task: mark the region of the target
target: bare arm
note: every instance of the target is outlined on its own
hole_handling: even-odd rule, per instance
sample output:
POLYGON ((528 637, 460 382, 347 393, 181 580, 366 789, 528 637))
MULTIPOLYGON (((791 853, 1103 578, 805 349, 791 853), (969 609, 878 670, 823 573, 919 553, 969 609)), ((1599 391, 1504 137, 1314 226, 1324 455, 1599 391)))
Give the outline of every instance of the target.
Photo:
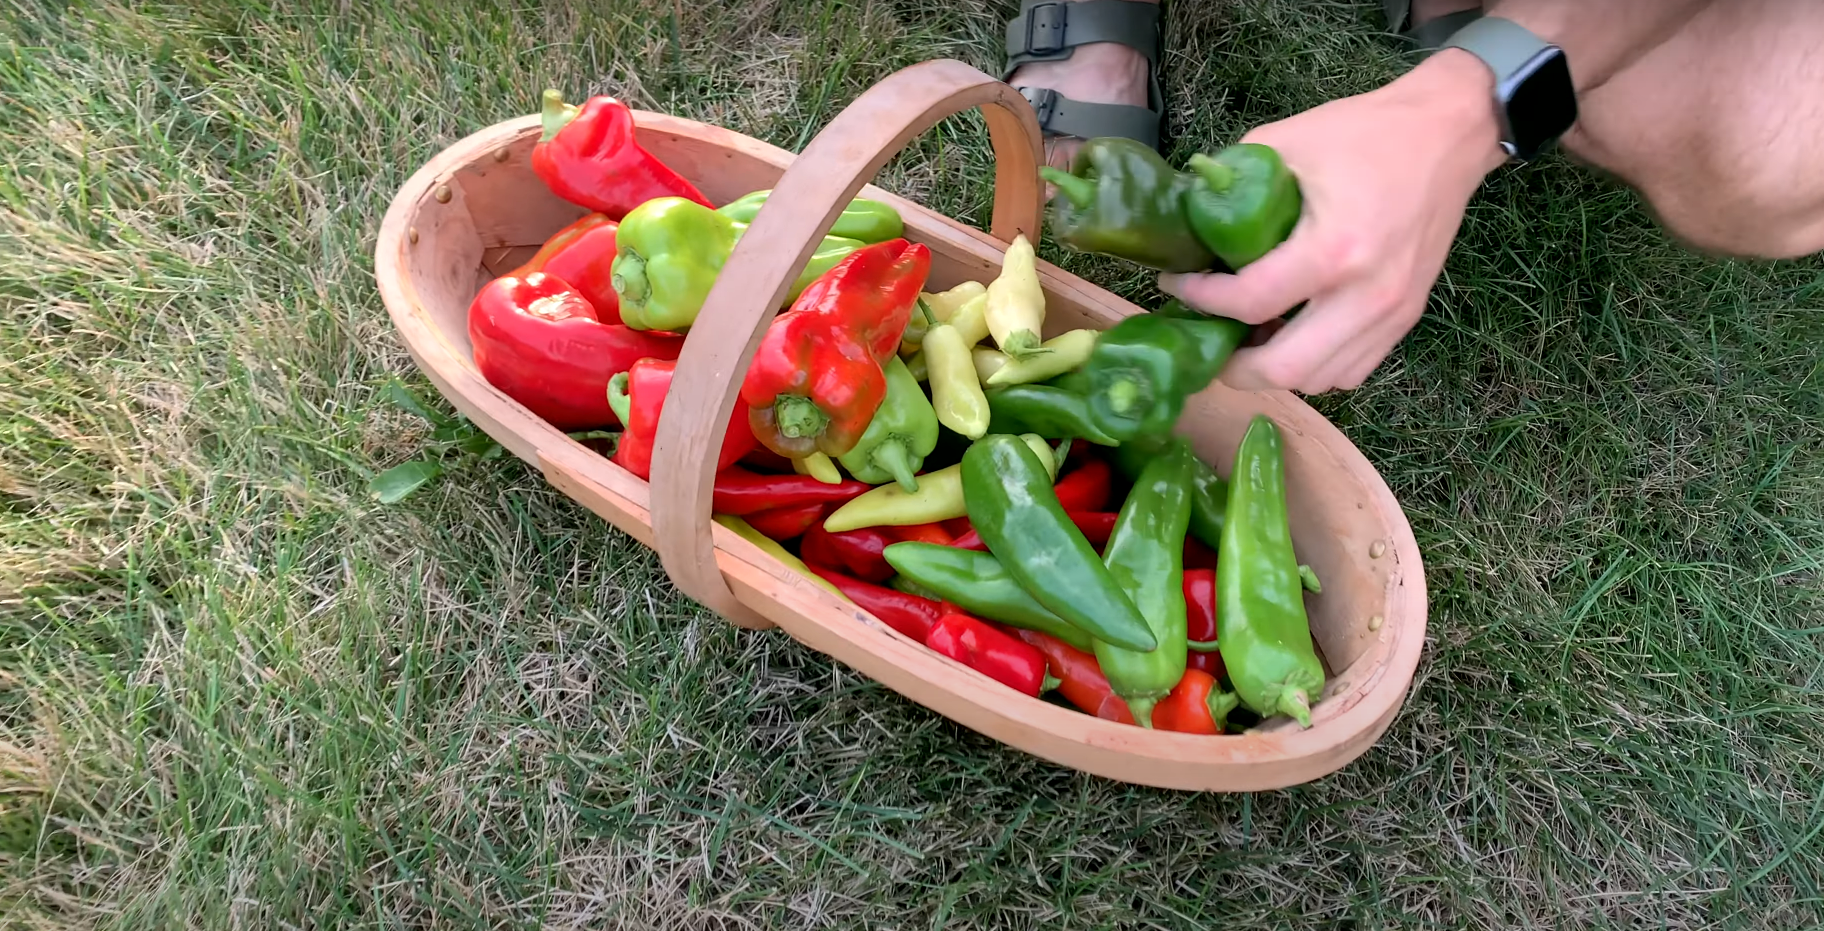
POLYGON ((1499 0, 1487 6, 1487 14, 1511 20, 1564 49, 1578 93, 1587 92, 1607 82, 1613 75, 1668 39, 1698 12, 1716 0, 1499 0))

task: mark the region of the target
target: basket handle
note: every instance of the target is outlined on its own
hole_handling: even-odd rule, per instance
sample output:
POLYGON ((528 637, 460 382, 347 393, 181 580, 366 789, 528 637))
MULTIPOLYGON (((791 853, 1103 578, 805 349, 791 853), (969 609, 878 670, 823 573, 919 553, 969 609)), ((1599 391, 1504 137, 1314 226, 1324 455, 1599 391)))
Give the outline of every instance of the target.
POLYGON ((854 100, 794 159, 725 264, 699 313, 699 321, 715 322, 690 329, 676 369, 689 377, 674 379, 656 435, 652 467, 651 519, 661 564, 679 590, 722 615, 737 619, 752 614, 736 598, 715 563, 711 506, 716 457, 742 381, 764 333, 796 277, 846 205, 892 156, 938 121, 974 106, 983 109, 996 161, 992 235, 1007 243, 1020 234, 1037 241, 1043 196, 1037 171, 1041 163, 1042 139, 1032 106, 1007 84, 961 62, 947 59, 923 62, 890 75, 854 100))

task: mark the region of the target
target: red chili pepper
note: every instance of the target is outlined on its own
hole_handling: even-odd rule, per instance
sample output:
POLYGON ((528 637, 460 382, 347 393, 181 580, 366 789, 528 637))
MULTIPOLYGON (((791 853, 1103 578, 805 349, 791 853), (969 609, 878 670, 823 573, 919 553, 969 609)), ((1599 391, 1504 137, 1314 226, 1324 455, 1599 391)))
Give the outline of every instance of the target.
POLYGON ((784 541, 799 537, 822 519, 827 505, 814 502, 808 504, 764 510, 746 516, 747 523, 764 536, 777 541, 784 541))
POLYGON ((599 320, 611 324, 621 323, 618 295, 613 287, 611 267, 616 254, 616 233, 619 225, 605 214, 592 212, 559 231, 548 239, 534 256, 510 274, 520 276, 541 271, 565 280, 592 305, 599 320))
POLYGON ((887 384, 881 362, 895 350, 928 274, 931 260, 929 247, 896 239, 857 249, 803 291, 790 309, 776 317, 763 337, 741 387, 741 397, 751 408, 750 419, 759 442, 789 458, 802 458, 820 450, 834 458, 852 450, 883 401, 887 384))
POLYGON ((1215 572, 1209 568, 1190 568, 1183 572, 1183 591, 1187 608, 1187 639, 1194 644, 1187 654, 1187 668, 1199 670, 1220 681, 1226 671, 1221 655, 1215 648, 1217 637, 1215 583, 1215 572))
POLYGON ((1108 508, 1112 474, 1111 468, 1106 461, 1098 458, 1090 461, 1063 477, 1054 487, 1060 503, 1066 511, 1080 511, 1099 512, 1104 511, 1108 508))
POLYGON ((1220 734, 1226 725, 1228 715, 1239 703, 1239 696, 1221 691, 1214 677, 1200 670, 1187 669, 1180 681, 1167 696, 1156 704, 1153 710, 1154 729, 1186 733, 1211 735, 1220 734))
MULTIPOLYGON (((1107 543, 1119 514, 1109 512, 1066 511, 1067 515, 1083 534, 1091 545, 1099 548, 1107 543)), ((949 544, 956 547, 981 551, 987 551, 987 546, 972 528, 968 533, 958 537, 949 544)))
POLYGON ((477 370, 489 383, 559 429, 567 432, 616 425, 619 421, 607 400, 608 381, 643 358, 676 359, 684 343, 681 337, 635 331, 623 325, 602 323, 590 303, 563 279, 543 272, 525 276, 503 275, 481 289, 469 308, 468 328, 477 370))
POLYGON ((609 96, 592 96, 579 107, 566 104, 557 90, 546 90, 543 95, 543 132, 530 157, 533 170, 558 197, 606 214, 617 222, 637 205, 662 196, 686 197, 706 207, 714 207, 698 189, 639 145, 632 111, 624 102, 609 96))
POLYGON ((1218 554, 1196 538, 1187 536, 1184 547, 1184 565, 1186 569, 1203 569, 1214 570, 1217 564, 1218 554))
MULTIPOLYGON (((608 403, 624 426, 612 461, 643 479, 650 480, 651 458, 664 403, 675 372, 676 360, 642 359, 624 373, 617 374, 610 379, 607 390, 608 403)), ((719 471, 730 467, 756 445, 747 421, 745 407, 738 402, 725 431, 717 467, 719 471)))
POLYGON ((850 479, 836 484, 827 484, 809 475, 763 475, 742 469, 737 465, 720 470, 715 479, 712 508, 717 513, 743 517, 765 510, 814 503, 842 502, 868 491, 872 486, 850 479))
POLYGON ((942 521, 941 525, 952 538, 958 538, 973 531, 973 525, 966 516, 942 521))
POLYGON ((1080 710, 1099 718, 1132 725, 1137 724, 1125 702, 1115 694, 1093 655, 1076 649, 1046 634, 1028 630, 1019 630, 1017 635, 1045 656, 1051 674, 1059 680, 1058 690, 1063 697, 1080 710))
POLYGON ((948 614, 938 619, 924 642, 929 648, 966 665, 1018 691, 1036 697, 1048 686, 1045 657, 1038 649, 976 618, 961 614, 948 614))
POLYGON ((926 523, 924 524, 897 526, 886 526, 882 528, 887 534, 902 542, 924 542, 942 545, 951 545, 955 539, 938 523, 926 523))
POLYGON ((923 644, 938 619, 944 615, 938 603, 930 599, 869 583, 843 574, 833 569, 814 563, 809 563, 811 570, 834 585, 855 604, 872 614, 893 629, 923 644))
MULTIPOLYGON (((763 446, 757 445, 741 461, 743 465, 764 471, 782 474, 791 474, 795 472, 792 460, 782 457, 763 446)), ((751 424, 749 430, 751 435, 751 424)))
POLYGON ((886 547, 896 542, 876 528, 867 528, 839 533, 832 533, 826 530, 822 522, 817 522, 806 532, 800 545, 802 558, 808 563, 847 572, 869 583, 879 583, 890 579, 896 572, 883 555, 886 547))

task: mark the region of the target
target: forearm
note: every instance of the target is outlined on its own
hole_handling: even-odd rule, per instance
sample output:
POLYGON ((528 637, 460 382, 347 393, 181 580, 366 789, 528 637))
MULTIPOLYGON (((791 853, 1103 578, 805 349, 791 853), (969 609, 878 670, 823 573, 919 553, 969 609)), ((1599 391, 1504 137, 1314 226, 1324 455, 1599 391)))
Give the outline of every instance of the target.
POLYGON ((1637 58, 1664 42, 1703 8, 1718 0, 1498 0, 1487 5, 1488 15, 1510 19, 1563 49, 1579 94, 1600 86, 1637 58))

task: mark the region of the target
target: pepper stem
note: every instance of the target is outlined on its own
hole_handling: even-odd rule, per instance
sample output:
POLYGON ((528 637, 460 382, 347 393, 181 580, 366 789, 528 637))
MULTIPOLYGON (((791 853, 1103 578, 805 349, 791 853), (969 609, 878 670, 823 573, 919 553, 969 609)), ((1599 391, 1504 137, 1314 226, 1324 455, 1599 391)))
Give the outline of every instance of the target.
POLYGON ((1041 177, 1055 186, 1064 198, 1080 209, 1086 209, 1094 205, 1096 197, 1096 185, 1087 179, 1048 166, 1038 169, 1041 177))
POLYGON ((1289 715, 1299 722, 1302 727, 1310 728, 1311 724, 1311 714, 1308 694, 1304 688, 1288 689, 1281 692, 1277 705, 1277 711, 1289 715))
POLYGON ((628 372, 622 371, 611 377, 607 385, 607 403, 624 429, 630 427, 631 405, 629 386, 630 376, 628 372))
POLYGON ((802 439, 817 436, 829 422, 829 417, 809 399, 799 395, 781 395, 774 402, 775 420, 780 433, 789 438, 802 439))
POLYGON ((872 454, 873 464, 891 475, 901 488, 910 493, 917 493, 919 489, 908 446, 902 439, 890 438, 877 445, 872 454))
POLYGON ((1206 696, 1206 702, 1211 718, 1219 732, 1226 729, 1228 715, 1241 704, 1237 693, 1213 690, 1206 696))
POLYGON ((1117 376, 1105 390, 1104 394, 1111 411, 1122 417, 1131 417, 1143 403, 1145 393, 1139 379, 1128 375, 1117 376))
POLYGON ((1300 564, 1297 570, 1303 587, 1310 592, 1316 594, 1321 594, 1322 590, 1321 582, 1312 567, 1307 564, 1300 564))
POLYGON ((1187 640, 1187 647, 1192 651, 1205 653, 1214 652, 1218 652, 1218 640, 1201 641, 1195 640, 1187 640))
POLYGON ((1136 698, 1124 699, 1137 723, 1141 726, 1149 729, 1153 728, 1152 717, 1152 712, 1158 701, 1156 697, 1136 698))
POLYGON ((568 104, 564 101, 561 92, 555 89, 545 89, 541 96, 542 105, 541 116, 542 130, 540 141, 548 141, 577 116, 579 110, 576 106, 568 104))
POLYGON ((1202 178, 1211 189, 1218 193, 1226 192, 1234 184, 1237 174, 1234 168, 1202 153, 1192 155, 1187 164, 1188 168, 1202 178))
POLYGON ((1010 334, 1006 343, 1000 346, 1000 350, 1011 358, 1017 360, 1040 354, 1048 353, 1053 350, 1042 348, 1042 341, 1038 335, 1030 330, 1020 330, 1010 334))
POLYGON ((621 300, 637 304, 644 302, 648 296, 649 286, 645 272, 645 262, 640 256, 632 252, 623 251, 615 257, 611 265, 613 289, 621 300))
POLYGON ((1061 679, 1051 675, 1048 669, 1044 676, 1040 689, 1041 694, 1048 691, 1054 690, 1062 685, 1061 679))

